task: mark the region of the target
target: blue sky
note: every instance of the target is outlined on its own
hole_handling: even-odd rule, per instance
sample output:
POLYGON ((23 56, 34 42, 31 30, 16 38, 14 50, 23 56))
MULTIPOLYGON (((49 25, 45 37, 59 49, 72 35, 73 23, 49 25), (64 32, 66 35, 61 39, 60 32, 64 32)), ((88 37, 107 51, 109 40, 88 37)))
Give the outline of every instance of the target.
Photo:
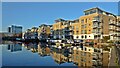
POLYGON ((118 13, 118 3, 116 2, 3 2, 2 5, 2 30, 5 31, 8 29, 6 28, 12 24, 21 25, 22 25, 25 31, 28 28, 30 28, 34 26, 38 26, 42 24, 53 24, 55 19, 60 18, 68 19, 73 20, 78 18, 83 15, 84 15, 83 11, 87 9, 95 7, 99 7, 104 10, 112 13, 117 15, 118 13))

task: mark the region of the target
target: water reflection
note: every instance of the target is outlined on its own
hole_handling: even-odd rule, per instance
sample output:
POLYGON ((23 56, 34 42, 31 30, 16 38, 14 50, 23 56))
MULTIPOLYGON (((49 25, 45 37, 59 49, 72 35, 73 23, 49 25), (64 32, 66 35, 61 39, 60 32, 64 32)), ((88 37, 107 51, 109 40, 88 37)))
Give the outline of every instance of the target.
POLYGON ((22 43, 17 43, 13 44, 8 44, 8 50, 10 50, 12 52, 21 51, 22 49, 22 43))
MULTIPOLYGON (((30 61, 36 61, 34 62, 38 61, 40 63, 38 64, 37 65, 39 66, 43 65, 42 64, 46 66, 46 65, 50 66, 48 65, 56 66, 56 64, 61 65, 67 66, 65 65, 73 66, 92 66, 96 67, 100 66, 98 67, 102 66, 102 63, 104 63, 108 64, 108 61, 102 62, 104 61, 101 61, 105 59, 101 57, 104 56, 105 56, 106 58, 107 54, 106 52, 105 55, 100 53, 100 50, 99 53, 97 53, 93 52, 97 50, 91 48, 87 49, 91 51, 87 51, 85 47, 82 45, 79 46, 75 48, 76 47, 56 47, 56 45, 49 45, 45 43, 15 43, 13 44, 8 44, 7 49, 9 50, 7 51, 14 52, 18 53, 16 52, 21 51, 22 51, 23 54, 28 53, 27 51, 29 51, 33 53, 33 54, 28 54, 30 55, 25 54, 27 55, 26 59, 27 58, 34 55, 38 56, 36 57, 32 57, 34 58, 30 61), (39 58, 41 57, 46 57, 45 59, 39 58), (83 50, 85 49, 86 51, 83 50), (50 61, 45 61, 48 60, 50 61), (44 64, 42 63, 45 62, 44 64), (26 48, 26 52, 25 50, 26 48), (65 63, 69 63, 67 64, 65 63), (69 64, 70 63, 70 65, 69 64)), ((37 64, 36 63, 32 63, 32 65, 36 65, 37 64)), ((26 64, 29 63, 23 60, 23 62, 26 62, 26 64)), ((22 54, 21 55, 22 57, 22 54)))
POLYGON ((55 62, 60 65, 60 64, 68 62, 69 63, 73 62, 71 60, 71 51, 70 53, 71 49, 69 47, 69 49, 66 47, 65 47, 61 49, 55 47, 51 47, 56 45, 49 45, 45 43, 24 43, 24 47, 28 50, 31 50, 31 52, 36 53, 37 53, 42 57, 50 56, 54 59, 54 63, 55 62))

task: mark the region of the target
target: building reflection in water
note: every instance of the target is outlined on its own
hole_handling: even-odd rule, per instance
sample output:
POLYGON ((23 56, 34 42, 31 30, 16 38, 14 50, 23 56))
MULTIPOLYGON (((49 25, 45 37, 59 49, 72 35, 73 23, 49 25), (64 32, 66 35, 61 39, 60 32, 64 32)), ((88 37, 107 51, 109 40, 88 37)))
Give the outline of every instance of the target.
POLYGON ((30 50, 34 53, 36 52, 41 56, 43 57, 47 56, 51 56, 54 60, 55 62, 59 64, 66 63, 66 62, 68 63, 72 63, 78 66, 83 66, 83 67, 87 66, 92 67, 96 67, 107 66, 109 62, 109 52, 107 51, 103 51, 103 50, 99 48, 99 49, 97 48, 89 47, 81 45, 77 46, 69 47, 57 47, 52 45, 48 45, 44 43, 28 43, 30 44, 26 44, 23 46, 30 50))
POLYGON ((60 49, 58 48, 53 47, 52 52, 52 56, 56 63, 61 64, 67 62, 71 62, 71 57, 70 59, 71 55, 72 54, 70 54, 68 49, 65 47, 60 49))
POLYGON ((43 57, 46 56, 50 56, 51 51, 48 45, 44 43, 39 43, 38 46, 38 54, 43 57))
POLYGON ((34 53, 38 52, 38 48, 37 50, 38 46, 37 47, 38 43, 26 43, 25 42, 24 47, 28 49, 26 50, 30 50, 34 53))
POLYGON ((14 44, 9 44, 8 46, 8 50, 12 51, 10 52, 22 51, 22 45, 21 47, 22 43, 16 43, 14 44))

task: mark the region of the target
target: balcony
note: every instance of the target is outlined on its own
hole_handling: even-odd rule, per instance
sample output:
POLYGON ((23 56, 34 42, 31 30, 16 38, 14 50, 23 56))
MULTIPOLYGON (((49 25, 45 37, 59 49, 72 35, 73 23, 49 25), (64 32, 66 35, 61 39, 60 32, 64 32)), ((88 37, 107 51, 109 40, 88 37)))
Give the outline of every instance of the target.
POLYGON ((93 24, 93 27, 94 29, 98 27, 99 26, 95 24, 94 26, 93 24))
POLYGON ((117 36, 120 36, 120 33, 117 33, 117 36))
POLYGON ((120 29, 120 28, 116 28, 116 32, 117 30, 119 33, 120 29))
POLYGON ((100 60, 96 60, 98 61, 98 65, 101 66, 102 65, 102 61, 100 60))
POLYGON ((69 30, 74 30, 71 28, 69 28, 69 30))
POLYGON ((102 28, 102 24, 103 25, 101 22, 99 25, 98 23, 98 28, 102 28))
POLYGON ((116 26, 120 26, 120 23, 117 22, 116 26))
POLYGON ((71 32, 73 30, 65 29, 63 30, 66 32, 71 32))
POLYGON ((71 31, 69 35, 73 35, 73 33, 71 31))
POLYGON ((98 64, 96 60, 92 60, 93 66, 97 66, 98 64))
POLYGON ((97 32, 97 34, 101 35, 102 33, 101 32, 97 32))
POLYGON ((70 24, 66 24, 63 26, 68 27, 70 26, 70 24))
POLYGON ((96 32, 98 31, 92 31, 93 34, 98 34, 96 32))
POLYGON ((109 26, 109 29, 112 30, 115 28, 113 26, 109 26))
POLYGON ((98 26, 99 29, 101 29, 101 26, 98 26))
POLYGON ((99 22, 100 24, 101 20, 99 18, 95 18, 91 21, 95 22, 99 22))
POLYGON ((110 32, 109 35, 115 35, 117 33, 115 32, 110 32))
POLYGON ((92 57, 93 55, 93 60, 97 60, 98 58, 97 54, 93 54, 92 57))
POLYGON ((115 22, 111 21, 110 20, 109 25, 115 25, 115 22))

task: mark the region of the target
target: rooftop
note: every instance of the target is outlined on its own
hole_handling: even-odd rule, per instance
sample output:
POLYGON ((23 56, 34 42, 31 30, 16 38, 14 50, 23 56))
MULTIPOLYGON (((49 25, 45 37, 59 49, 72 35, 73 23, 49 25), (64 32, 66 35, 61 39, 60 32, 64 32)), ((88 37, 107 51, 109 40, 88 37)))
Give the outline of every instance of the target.
POLYGON ((85 12, 96 9, 106 13, 107 14, 113 15, 115 17, 117 16, 109 12, 103 10, 98 7, 93 7, 95 8, 91 8, 83 11, 85 12))

